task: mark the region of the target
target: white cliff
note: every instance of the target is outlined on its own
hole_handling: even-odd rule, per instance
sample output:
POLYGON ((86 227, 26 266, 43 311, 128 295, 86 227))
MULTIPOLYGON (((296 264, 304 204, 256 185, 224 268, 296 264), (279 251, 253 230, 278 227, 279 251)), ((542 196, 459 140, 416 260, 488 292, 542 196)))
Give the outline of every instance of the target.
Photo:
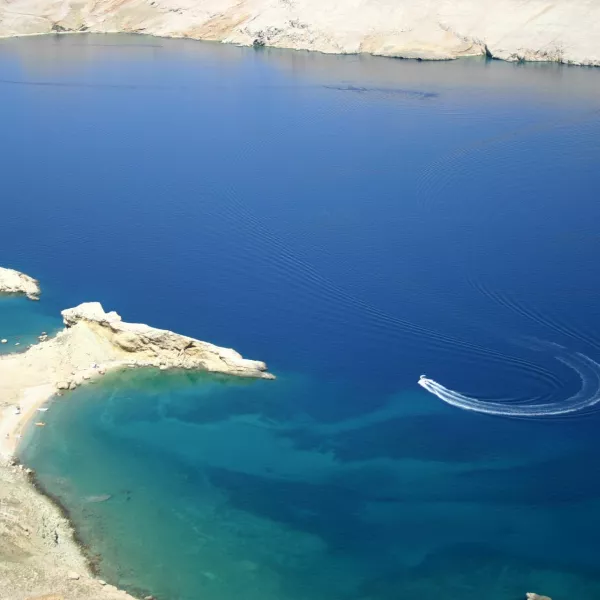
POLYGON ((486 54, 506 60, 552 61, 584 65, 600 65, 600 2, 592 0, 251 0, 54 0, 0 0, 0 36, 49 33, 53 31, 131 32, 171 37, 185 37, 249 45, 253 44, 336 53, 367 53, 386 56, 431 59, 450 59, 462 56, 486 54))
POLYGON ((32 300, 38 300, 41 292, 38 281, 29 276, 12 269, 4 268, 0 267, 0 294, 20 294, 25 295, 32 300))

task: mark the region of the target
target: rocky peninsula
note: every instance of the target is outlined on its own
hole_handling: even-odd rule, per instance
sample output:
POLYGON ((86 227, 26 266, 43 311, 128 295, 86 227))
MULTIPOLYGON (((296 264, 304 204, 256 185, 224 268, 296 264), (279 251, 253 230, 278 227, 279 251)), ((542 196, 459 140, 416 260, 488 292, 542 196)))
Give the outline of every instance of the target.
POLYGON ((12 456, 23 427, 41 404, 57 393, 65 392, 103 375, 109 370, 128 368, 151 367, 162 369, 187 369, 243 377, 273 379, 263 362, 244 359, 234 350, 220 347, 166 330, 156 329, 147 325, 127 323, 115 312, 106 313, 99 302, 90 302, 62 311, 65 328, 54 337, 40 336, 41 341, 24 352, 0 356, 0 409, 5 408, 0 417, 0 453, 5 457, 12 456))
MULTIPOLYGON (((0 599, 5 600, 111 600, 133 598, 124 592, 94 577, 77 545, 69 522, 49 500, 38 493, 32 483, 32 474, 14 461, 14 454, 25 426, 35 417, 41 418, 38 409, 54 395, 66 396, 76 387, 100 377, 110 370, 145 367, 164 369, 190 369, 241 377, 272 379, 263 362, 244 359, 235 351, 147 325, 127 323, 115 312, 106 313, 98 302, 90 302, 62 311, 65 328, 54 337, 40 335, 40 342, 21 353, 0 356, 0 599)), ((0 268, 0 292, 21 294, 36 299, 40 292, 38 281, 16 271, 0 268)))
POLYGON ((345 54, 365 53, 393 57, 439 60, 465 56, 482 55, 510 61, 548 61, 581 65, 600 65, 600 3, 581 0, 555 0, 551 2, 507 0, 493 2, 489 0, 433 0, 426 2, 415 0, 360 0, 351 3, 347 0, 207 0, 199 3, 182 0, 122 0, 118 2, 103 0, 0 0, 0 37, 58 32, 133 33, 217 41, 243 45, 266 46, 345 54))

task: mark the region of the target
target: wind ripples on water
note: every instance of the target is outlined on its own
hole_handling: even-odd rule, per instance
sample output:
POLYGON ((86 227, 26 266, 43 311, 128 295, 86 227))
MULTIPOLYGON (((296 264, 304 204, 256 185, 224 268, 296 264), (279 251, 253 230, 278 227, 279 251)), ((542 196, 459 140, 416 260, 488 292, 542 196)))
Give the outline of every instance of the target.
MULTIPOLYGON (((583 112, 569 119, 555 119, 531 125, 524 125, 497 135, 478 140, 444 155, 429 164, 422 172, 417 182, 417 194, 421 200, 421 206, 428 206, 440 198, 442 193, 450 182, 467 177, 476 170, 477 166, 490 158, 489 151, 491 147, 510 146, 513 153, 519 150, 528 155, 531 151, 529 136, 541 134, 554 130, 576 126, 580 129, 593 124, 600 113, 600 109, 596 108, 583 112)), ((495 151, 493 158, 496 169, 501 169, 503 165, 498 164, 499 154, 495 151)), ((508 152, 503 156, 509 156, 508 152)))
POLYGON ((292 281, 300 296, 305 296, 305 302, 312 305, 318 299, 318 305, 329 307, 331 317, 358 313, 362 317, 358 322, 372 334, 379 333, 388 337, 401 338, 405 344, 407 335, 433 350, 449 351, 455 356, 461 355, 470 359, 477 358, 501 365, 503 369, 513 370, 523 377, 534 379, 553 390, 561 388, 560 378, 553 372, 529 360, 486 347, 391 314, 364 300, 320 273, 312 263, 305 259, 250 210, 235 193, 230 191, 222 201, 210 203, 211 211, 218 207, 231 222, 230 227, 243 227, 253 233, 253 244, 246 249, 264 261, 268 256, 269 266, 279 276, 292 281))
POLYGON ((600 349, 600 340, 599 340, 584 332, 559 320, 556 316, 545 315, 533 307, 527 306, 504 292, 497 290, 493 290, 481 281, 470 278, 469 282, 474 289, 497 304, 520 316, 533 322, 547 329, 573 340, 583 342, 593 348, 600 349))

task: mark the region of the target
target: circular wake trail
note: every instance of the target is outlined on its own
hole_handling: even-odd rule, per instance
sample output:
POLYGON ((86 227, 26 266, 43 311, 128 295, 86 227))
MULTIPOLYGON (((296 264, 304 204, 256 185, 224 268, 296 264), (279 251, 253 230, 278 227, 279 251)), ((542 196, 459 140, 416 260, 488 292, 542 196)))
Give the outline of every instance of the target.
POLYGON ((470 397, 445 387, 432 379, 422 376, 418 382, 423 388, 446 403, 459 408, 491 415, 510 417, 529 417, 534 418, 563 415, 580 411, 592 407, 600 402, 600 364, 580 353, 556 356, 557 360, 565 364, 577 372, 581 380, 581 388, 575 395, 549 403, 535 404, 535 397, 526 405, 512 405, 501 400, 492 402, 470 397))

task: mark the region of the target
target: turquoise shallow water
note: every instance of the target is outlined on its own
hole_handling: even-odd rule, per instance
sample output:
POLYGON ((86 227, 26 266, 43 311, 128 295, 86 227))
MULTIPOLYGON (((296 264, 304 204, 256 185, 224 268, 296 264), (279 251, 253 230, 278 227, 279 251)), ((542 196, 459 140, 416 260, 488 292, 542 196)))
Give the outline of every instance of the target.
POLYGON ((103 578, 163 600, 255 598, 285 600, 425 600, 518 599, 529 589, 560 598, 597 599, 600 595, 597 549, 600 485, 596 479, 598 411, 593 403, 597 366, 579 373, 556 358, 557 354, 600 362, 600 315, 597 298, 600 73, 596 70, 467 60, 444 64, 247 49, 137 36, 60 36, 0 42, 4 181, 6 196, 20 199, 2 206, 1 256, 42 281, 45 293, 39 305, 11 299, 0 304, 0 323, 13 337, 37 334, 64 307, 96 299, 131 321, 147 322, 235 348, 248 357, 266 360, 279 378, 274 382, 242 382, 173 373, 125 373, 57 399, 47 414, 47 427, 30 431, 20 458, 35 468, 42 484, 67 507, 103 578), (452 407, 416 385, 421 372, 468 397, 520 407, 549 403, 569 406, 583 388, 587 408, 568 415, 511 420, 452 407))
POLYGON ((36 468, 45 487, 68 507, 83 539, 91 544, 92 557, 99 553, 100 574, 134 591, 157 593, 159 598, 236 598, 381 598, 447 595, 451 598, 477 599, 485 588, 490 598, 520 598, 524 589, 549 589, 559 598, 574 592, 584 598, 596 598, 600 585, 595 576, 596 533, 589 520, 598 505, 589 499, 590 485, 574 474, 567 483, 563 473, 578 466, 585 445, 593 445, 593 432, 563 425, 563 438, 557 440, 553 426, 505 420, 490 433, 481 429, 479 417, 465 416, 414 391, 397 394, 384 409, 359 417, 321 424, 297 412, 303 395, 310 392, 345 397, 343 386, 320 384, 301 376, 285 375, 277 382, 238 382, 181 374, 158 373, 113 375, 99 387, 83 388, 53 404, 48 426, 27 443, 24 459, 36 468), (549 485, 558 475, 562 481, 559 487, 549 485), (105 502, 95 502, 95 497, 112 496, 105 502))
POLYGON ((241 594, 249 598, 434 598, 438 595, 476 600, 485 588, 490 598, 520 598, 524 589, 549 589, 559 598, 574 593, 583 598, 595 598, 600 590, 595 574, 596 531, 589 517, 599 508, 593 498, 596 484, 576 475, 586 449, 593 451, 596 433, 578 424, 563 424, 560 439, 551 425, 509 420, 483 432, 480 417, 465 415, 413 391, 391 396, 386 407, 362 417, 319 423, 299 411, 305 393, 329 394, 341 401, 349 391, 334 383, 317 382, 298 375, 285 375, 277 382, 237 382, 175 373, 115 374, 98 386, 84 388, 53 403, 48 426, 27 441, 23 458, 37 469, 44 486, 68 507, 83 539, 90 543, 102 576, 141 594, 151 590, 161 598, 233 598, 241 594), (108 495, 108 501, 95 503, 95 497, 108 495))
POLYGON ((29 344, 37 343, 41 333, 53 334, 63 326, 59 315, 48 308, 47 302, 40 306, 35 302, 19 296, 0 296, 1 307, 0 314, 0 339, 7 339, 7 344, 0 344, 0 354, 9 353, 26 349, 29 344))

